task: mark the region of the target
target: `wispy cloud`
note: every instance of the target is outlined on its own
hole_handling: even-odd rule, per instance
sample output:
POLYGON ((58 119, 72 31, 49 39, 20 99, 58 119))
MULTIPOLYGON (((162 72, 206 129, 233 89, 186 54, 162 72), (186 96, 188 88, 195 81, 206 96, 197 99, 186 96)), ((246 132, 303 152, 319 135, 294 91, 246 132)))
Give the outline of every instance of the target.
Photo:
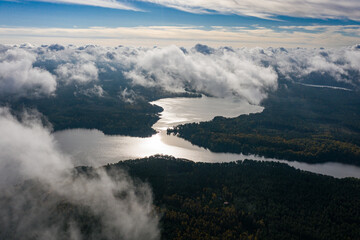
MULTIPOLYGON (((0 107, 0 134, 7 138, 0 138, 0 224, 2 228, 0 232, 0 239, 50 239, 54 240, 67 239, 93 239, 156 240, 160 239, 160 232, 158 226, 159 219, 153 210, 153 203, 151 190, 147 184, 135 182, 123 171, 114 172, 114 178, 102 169, 94 169, 95 173, 93 178, 81 175, 74 177, 72 159, 60 151, 54 137, 47 128, 42 125, 38 114, 30 112, 24 113, 21 121, 10 113, 9 109, 0 107), (57 211, 63 202, 68 203, 72 210, 78 206, 86 209, 88 216, 93 216, 99 220, 96 227, 83 230, 79 218, 62 211, 57 211), (21 184, 24 180, 33 180, 33 184, 29 186, 29 182, 21 184), (65 219, 60 213, 67 215, 65 219)), ((89 226, 93 226, 89 220, 89 226)))
POLYGON ((143 0, 141 1, 154 3, 181 10, 196 13, 211 13, 216 12, 224 14, 234 14, 269 19, 280 15, 285 16, 328 19, 347 19, 360 20, 360 5, 358 0, 344 0, 340 1, 334 0, 309 0, 305 1, 301 0, 232 0, 163 0, 143 0))
POLYGON ((280 47, 336 47, 352 45, 359 43, 360 39, 360 27, 355 25, 339 26, 318 25, 316 26, 291 26, 271 28, 260 27, 242 28, 233 28, 218 26, 207 29, 200 27, 155 26, 141 27, 128 27, 108 28, 104 27, 82 28, 8 28, 6 27, 0 28, 0 43, 7 43, 9 44, 29 42, 36 44, 45 44, 54 43, 84 45, 87 44, 94 44, 110 46, 124 45, 137 46, 166 46, 172 44, 188 47, 192 46, 199 42, 213 46, 254 47, 280 47))
MULTIPOLYGON (((255 1, 251 0, 170 0, 135 0, 131 1, 121 0, 29 0, 31 1, 56 3, 61 4, 72 4, 93 6, 107 8, 127 10, 138 11, 143 11, 136 6, 141 6, 140 2, 146 2, 177 9, 181 11, 199 14, 232 14, 255 17, 265 19, 275 19, 279 16, 287 16, 305 18, 330 19, 348 19, 360 21, 360 5, 358 0, 309 0, 305 1, 301 0, 259 0, 255 1)), ((15 1, 25 1, 23 0, 12 0, 15 1)))
POLYGON ((106 0, 32 0, 30 1, 46 2, 62 4, 69 4, 84 5, 100 7, 106 8, 119 9, 126 10, 139 11, 141 10, 127 3, 123 3, 126 1, 106 0))

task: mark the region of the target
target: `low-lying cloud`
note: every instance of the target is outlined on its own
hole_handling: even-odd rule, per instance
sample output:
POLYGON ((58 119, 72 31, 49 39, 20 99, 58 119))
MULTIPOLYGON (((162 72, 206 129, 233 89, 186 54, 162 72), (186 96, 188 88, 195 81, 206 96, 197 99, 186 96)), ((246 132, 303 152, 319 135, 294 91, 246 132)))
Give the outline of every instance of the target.
POLYGON ((316 73, 322 75, 326 74, 333 78, 333 80, 340 82, 346 82, 354 86, 359 87, 360 65, 359 66, 360 52, 358 46, 335 49, 323 49, 325 48, 313 49, 298 48, 292 49, 282 49, 284 48, 274 49, 271 48, 264 50, 257 49, 262 54, 258 55, 257 62, 263 61, 275 67, 280 74, 291 80, 301 81, 304 77, 308 76, 312 73, 316 73))
POLYGON ((218 97, 225 97, 235 95, 243 98, 252 103, 257 103, 265 97, 267 91, 276 89, 277 83, 277 76, 272 67, 264 67, 256 64, 250 59, 240 55, 232 51, 215 51, 212 54, 207 47, 205 52, 201 52, 192 50, 186 54, 179 48, 175 46, 171 46, 166 48, 158 49, 157 48, 141 52, 131 58, 134 66, 130 71, 125 72, 125 76, 133 80, 133 83, 145 86, 161 86, 170 91, 182 91, 186 89, 202 92, 218 97))
POLYGON ((58 77, 64 81, 69 82, 73 82, 73 81, 77 82, 84 83, 91 81, 95 81, 98 80, 98 70, 94 62, 89 62, 85 63, 74 63, 76 64, 69 63, 63 64, 59 66, 58 67, 55 71, 58 77))
POLYGON ((358 88, 360 72, 360 51, 358 45, 336 49, 316 48, 312 49, 302 48, 234 48, 226 47, 214 48, 199 44, 194 47, 188 49, 171 46, 160 48, 124 47, 105 47, 90 45, 82 47, 55 45, 37 47, 32 45, 8 46, 2 45, 0 55, 0 92, 4 94, 24 94, 32 90, 43 93, 53 93, 57 85, 77 83, 80 87, 85 83, 90 90, 93 84, 93 93, 88 95, 99 96, 103 95, 102 82, 107 81, 124 81, 123 76, 127 82, 123 89, 118 89, 121 98, 130 99, 129 95, 135 95, 130 86, 140 85, 146 87, 160 87, 170 91, 195 91, 218 97, 237 96, 257 105, 269 92, 277 89, 279 77, 292 81, 300 81, 314 73, 324 77, 322 84, 326 81, 334 81, 346 83, 358 88))
POLYGON ((17 48, 12 48, 0 47, 0 96, 9 94, 22 95, 31 95, 36 96, 45 94, 48 95, 55 91, 57 83, 55 77, 50 73, 42 68, 34 67, 33 65, 36 60, 36 55, 32 52, 17 48))
POLYGON ((0 239, 84 239, 83 232, 79 225, 78 219, 69 218, 61 220, 61 216, 54 215, 64 203, 70 204, 69 211, 74 211, 75 206, 85 209, 88 215, 93 216, 99 221, 93 229, 102 228, 92 234, 85 231, 87 239, 123 239, 128 240, 159 239, 158 218, 153 211, 151 190, 146 184, 140 183, 135 184, 123 171, 116 172, 116 179, 108 175, 104 170, 98 169, 93 170, 94 177, 80 176, 74 177, 72 160, 58 150, 57 144, 47 128, 43 127, 36 115, 26 114, 19 120, 12 115, 7 108, 0 108, 0 134, 5 137, 0 138, 0 224, 1 228, 0 239), (30 180, 34 183, 29 186, 25 180, 30 180), (64 228, 68 224, 68 229, 64 228))

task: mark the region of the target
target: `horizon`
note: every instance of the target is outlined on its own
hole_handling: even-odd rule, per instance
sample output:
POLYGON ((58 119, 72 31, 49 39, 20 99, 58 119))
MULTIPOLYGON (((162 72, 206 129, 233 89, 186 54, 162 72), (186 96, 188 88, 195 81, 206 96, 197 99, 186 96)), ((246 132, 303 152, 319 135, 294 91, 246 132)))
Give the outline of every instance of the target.
POLYGON ((226 46, 238 48, 243 47, 284 47, 288 48, 301 47, 311 48, 315 47, 336 48, 358 44, 360 40, 360 9, 356 1, 349 0, 340 2, 329 0, 325 2, 320 2, 315 0, 309 1, 305 5, 299 0, 285 1, 263 1, 255 3, 248 1, 237 3, 230 1, 223 1, 221 5, 215 1, 171 1, 167 0, 155 1, 151 0, 133 1, 97 0, 92 1, 72 0, 42 0, 38 1, 10 0, 1 0, 0 5, 0 44, 14 44, 29 43, 37 45, 48 44, 62 44, 116 46, 121 45, 139 47, 163 46, 174 45, 186 47, 191 47, 198 43, 214 47, 226 46))
POLYGON ((102 240, 193 240, 317 239, 321 240, 360 239, 360 0, 41 0, 0 0, 0 136, 0 239, 102 240))

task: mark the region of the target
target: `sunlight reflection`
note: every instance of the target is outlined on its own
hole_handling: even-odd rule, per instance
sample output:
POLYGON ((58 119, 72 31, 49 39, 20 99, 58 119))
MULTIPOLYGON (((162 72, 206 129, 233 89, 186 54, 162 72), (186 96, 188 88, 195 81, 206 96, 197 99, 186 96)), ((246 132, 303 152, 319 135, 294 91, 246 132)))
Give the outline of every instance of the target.
POLYGON ((233 101, 228 99, 220 99, 204 97, 202 98, 180 98, 162 99, 151 103, 156 104, 164 108, 161 118, 153 127, 158 133, 149 138, 142 138, 123 136, 106 136, 100 131, 96 130, 76 129, 57 132, 54 135, 61 149, 72 156, 75 165, 87 165, 100 166, 109 163, 113 163, 123 160, 146 157, 157 154, 162 154, 171 155, 178 158, 184 158, 198 162, 225 162, 248 159, 268 161, 278 161, 283 162, 300 169, 331 175, 337 177, 345 177, 347 176, 360 177, 360 168, 353 166, 342 164, 323 164, 311 165, 303 163, 294 162, 290 162, 250 155, 223 153, 215 153, 203 148, 198 147, 185 140, 172 135, 166 135, 166 129, 175 125, 190 122, 195 122, 211 120, 215 116, 235 117, 241 114, 246 114, 263 111, 263 107, 251 105, 246 102, 233 101))

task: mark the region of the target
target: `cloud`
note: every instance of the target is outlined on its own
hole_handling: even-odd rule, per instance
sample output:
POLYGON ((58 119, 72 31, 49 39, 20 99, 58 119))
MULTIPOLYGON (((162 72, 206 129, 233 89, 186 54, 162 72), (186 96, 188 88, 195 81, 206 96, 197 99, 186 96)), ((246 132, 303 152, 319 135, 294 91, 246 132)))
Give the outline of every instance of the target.
MULTIPOLYGON (((137 95, 131 88, 131 84, 149 87, 161 87, 171 91, 193 90, 219 97, 224 97, 235 95, 256 104, 266 97, 268 92, 276 89, 279 76, 294 81, 300 81, 314 73, 329 76, 329 83, 333 80, 359 87, 360 65, 359 67, 360 51, 357 45, 339 48, 257 48, 241 48, 223 47, 215 48, 202 44, 198 44, 191 48, 173 46, 151 48, 141 47, 109 47, 90 45, 79 47, 72 45, 55 47, 46 45, 40 46, 24 45, 0 45, 0 57, 5 59, 9 52, 20 52, 25 56, 30 56, 34 66, 33 69, 45 72, 60 83, 87 83, 80 85, 79 93, 91 96, 102 96, 106 93, 103 88, 105 82, 114 81, 122 81, 122 88, 118 90, 120 98, 124 101, 133 102, 137 95), (115 76, 125 76, 127 79, 120 78, 115 76)), ((36 89, 36 85, 14 88, 11 93, 31 91, 31 87, 36 89)), ((16 71, 10 71, 8 76, 16 75, 16 71)), ((10 91, 3 88, 2 91, 10 91)), ((58 84, 59 88, 63 84, 58 84)))
POLYGON ((18 48, 10 48, 0 52, 0 95, 32 95, 30 96, 48 95, 54 92, 57 84, 54 76, 47 71, 41 68, 35 67, 33 65, 36 59, 36 55, 28 51, 18 48))
POLYGON ((98 70, 94 62, 88 62, 84 63, 68 63, 60 65, 55 71, 59 77, 61 79, 67 82, 73 82, 73 81, 81 83, 85 83, 90 81, 94 81, 98 80, 98 70))
POLYGON ((34 115, 24 114, 23 119, 23 123, 20 123, 15 117, 10 114, 9 109, 5 108, 0 108, 0 132, 4 137, 0 139, 0 168, 1 188, 15 184, 17 180, 24 178, 30 178, 35 176, 45 180, 55 178, 60 178, 59 173, 71 167, 70 160, 58 151, 57 152, 54 138, 50 135, 48 130, 41 126, 40 120, 34 115))
POLYGON ((127 88, 123 89, 120 89, 119 93, 118 94, 120 99, 125 102, 128 103, 132 104, 133 103, 136 101, 137 97, 136 93, 132 90, 127 88))
MULTIPOLYGON (((163 48, 156 48, 140 51, 130 57, 132 69, 124 70, 125 75, 135 83, 145 86, 162 86, 171 91, 180 91, 186 89, 207 93, 219 97, 234 95, 241 97, 252 103, 257 104, 266 97, 268 92, 276 89, 278 77, 284 77, 291 81, 302 82, 314 73, 322 77, 320 84, 339 82, 349 84, 356 88, 360 88, 360 67, 359 63, 360 55, 358 45, 336 49, 319 48, 315 49, 299 48, 222 48, 212 49, 206 46, 198 45, 186 51, 174 46, 163 48)), ((317 79, 313 78, 312 83, 316 84, 317 79)))
POLYGON ((47 48, 53 51, 60 51, 65 49, 65 47, 59 44, 53 44, 51 45, 47 48))
POLYGON ((243 28, 231 27, 215 26, 209 29, 193 26, 188 27, 166 26, 130 27, 106 28, 101 27, 85 28, 16 28, 4 27, 0 28, 0 42, 4 43, 19 44, 25 42, 31 42, 35 44, 46 44, 53 43, 84 45, 89 44, 95 44, 114 47, 119 45, 140 46, 166 46, 174 44, 180 46, 191 47, 198 43, 206 44, 213 47, 225 46, 240 47, 340 47, 358 44, 360 40, 360 27, 355 25, 331 26, 333 25, 318 25, 316 26, 286 26, 263 28, 265 27, 247 27, 243 28))
POLYGON ((109 176, 104 170, 94 169, 92 174, 96 177, 91 178, 81 175, 74 178, 72 159, 60 152, 56 142, 48 129, 44 128, 37 117, 31 114, 25 114, 20 121, 10 114, 9 110, 5 108, 0 108, 0 134, 7 137, 0 138, 0 223, 1 229, 0 238, 5 239, 83 239, 82 233, 77 220, 72 218, 62 219, 56 212, 63 203, 69 203, 73 212, 75 206, 79 206, 87 211, 91 216, 99 217, 100 221, 94 228, 101 227, 101 231, 95 232, 86 239, 122 239, 126 240, 159 239, 158 218, 153 212, 152 201, 152 195, 150 189, 146 184, 140 183, 135 184, 125 173, 120 171, 115 173, 116 179, 109 176), (69 230, 63 230, 66 224, 70 225, 69 230), (34 183, 22 182, 29 179, 34 183))
POLYGON ((345 0, 341 1, 331 0, 309 0, 305 3, 301 0, 260 0, 256 1, 246 0, 237 1, 231 0, 224 0, 220 1, 212 0, 141 0, 133 1, 131 5, 127 1, 107 0, 31 0, 61 4, 70 4, 83 5, 124 10, 139 11, 143 11, 135 6, 140 2, 147 2, 197 14, 213 14, 214 12, 220 14, 233 14, 245 16, 249 16, 266 19, 272 19, 278 16, 287 16, 305 18, 336 19, 345 19, 360 20, 360 14, 359 16, 360 7, 357 0, 345 0))
POLYGON ((214 49, 209 47, 210 46, 200 44, 196 44, 194 48, 196 51, 204 54, 210 54, 214 52, 214 49))
POLYGON ((85 89, 81 89, 80 88, 79 93, 89 97, 103 97, 107 94, 100 85, 95 85, 91 88, 85 89))
POLYGON ((186 54, 178 47, 172 46, 160 49, 157 48, 141 52, 137 55, 130 58, 135 68, 125 71, 125 76, 133 80, 135 84, 147 86, 156 86, 163 87, 170 91, 183 91, 186 89, 202 92, 218 97, 225 97, 235 95, 243 98, 252 103, 258 104, 266 95, 266 92, 277 88, 277 76, 271 67, 265 67, 255 64, 253 61, 231 51, 221 50, 211 54, 208 47, 197 45, 190 53, 186 54))
POLYGON ((99 7, 106 8, 118 9, 123 10, 140 11, 139 9, 135 7, 120 1, 112 0, 31 0, 33 1, 37 1, 54 3, 61 4, 68 4, 83 5, 99 7))
POLYGON ((283 75, 289 79, 300 80, 304 77, 309 75, 312 73, 327 74, 337 81, 342 82, 346 82, 358 87, 359 87, 359 82, 360 68, 358 61, 360 58, 360 51, 352 47, 345 47, 347 48, 333 49, 323 49, 325 48, 313 49, 296 48, 292 49, 267 49, 257 61, 261 61, 260 58, 262 58, 262 61, 266 61, 275 67, 281 75, 283 75))
POLYGON ((360 7, 357 0, 345 0, 341 1, 331 0, 309 0, 305 2, 301 0, 257 0, 259 1, 245 0, 238 1, 230 0, 224 0, 220 1, 212 0, 141 0, 145 2, 149 2, 184 11, 201 14, 211 13, 215 12, 223 14, 234 14, 268 19, 278 16, 288 16, 306 18, 337 19, 348 18, 346 19, 360 20, 360 7))

